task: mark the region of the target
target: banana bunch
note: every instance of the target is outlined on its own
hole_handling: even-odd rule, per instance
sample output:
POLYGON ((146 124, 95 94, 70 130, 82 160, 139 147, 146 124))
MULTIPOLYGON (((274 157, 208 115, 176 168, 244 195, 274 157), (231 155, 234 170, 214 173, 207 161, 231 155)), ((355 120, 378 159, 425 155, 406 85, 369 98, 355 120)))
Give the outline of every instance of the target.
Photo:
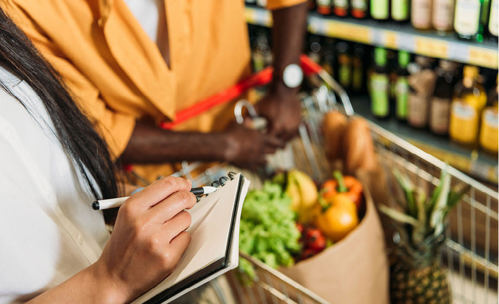
POLYGON ((320 210, 320 206, 318 203, 318 190, 313 180, 306 174, 298 170, 295 169, 288 171, 286 193, 292 200, 291 207, 298 215, 298 221, 304 224, 312 222, 320 210))

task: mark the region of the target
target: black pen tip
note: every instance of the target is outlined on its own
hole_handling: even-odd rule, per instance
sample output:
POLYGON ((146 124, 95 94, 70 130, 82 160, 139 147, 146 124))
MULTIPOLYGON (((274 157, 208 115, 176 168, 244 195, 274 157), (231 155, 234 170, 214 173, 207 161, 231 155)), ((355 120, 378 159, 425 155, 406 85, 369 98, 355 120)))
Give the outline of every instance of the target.
POLYGON ((100 205, 98 201, 94 201, 92 204, 92 209, 97 210, 101 209, 100 208, 100 205))

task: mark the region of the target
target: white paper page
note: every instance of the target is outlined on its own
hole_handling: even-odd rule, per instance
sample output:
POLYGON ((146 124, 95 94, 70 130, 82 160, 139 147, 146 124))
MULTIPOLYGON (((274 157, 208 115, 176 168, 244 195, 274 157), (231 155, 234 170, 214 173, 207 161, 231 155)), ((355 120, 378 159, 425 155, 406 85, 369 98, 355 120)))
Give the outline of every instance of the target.
MULTIPOLYGON (((192 223, 189 229, 191 233, 191 242, 179 263, 176 267, 174 272, 158 285, 134 301, 133 303, 142 303, 193 274, 225 256, 227 247, 231 221, 234 210, 233 205, 236 198, 240 173, 234 179, 226 182, 225 186, 221 187, 215 192, 201 199, 190 211, 192 218, 192 223)), ((239 235, 239 227, 238 222, 236 222, 234 235, 239 235)), ((241 196, 242 200, 239 203, 239 210, 241 207, 245 196, 241 196)), ((235 244, 233 247, 238 248, 238 236, 235 244)), ((247 192, 248 184, 242 190, 245 188, 244 194, 247 192)), ((231 249, 231 258, 234 255, 231 249)))

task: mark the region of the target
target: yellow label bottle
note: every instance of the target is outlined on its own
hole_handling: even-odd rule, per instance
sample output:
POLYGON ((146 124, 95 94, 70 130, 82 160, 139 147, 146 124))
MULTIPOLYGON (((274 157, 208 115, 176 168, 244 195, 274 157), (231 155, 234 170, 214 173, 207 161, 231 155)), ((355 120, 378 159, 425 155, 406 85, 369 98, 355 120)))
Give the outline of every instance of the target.
POLYGON ((478 68, 470 66, 465 66, 463 72, 464 77, 462 83, 457 87, 457 91, 451 106, 451 113, 449 131, 451 139, 462 144, 469 145, 474 145, 477 141, 480 114, 486 102, 486 96, 483 88, 478 84, 476 80, 478 76, 478 68))
POLYGON ((499 121, 498 100, 499 88, 496 83, 496 88, 491 91, 488 98, 488 105, 483 112, 482 117, 482 121, 479 139, 481 147, 485 150, 492 153, 497 154, 498 152, 498 133, 499 121))

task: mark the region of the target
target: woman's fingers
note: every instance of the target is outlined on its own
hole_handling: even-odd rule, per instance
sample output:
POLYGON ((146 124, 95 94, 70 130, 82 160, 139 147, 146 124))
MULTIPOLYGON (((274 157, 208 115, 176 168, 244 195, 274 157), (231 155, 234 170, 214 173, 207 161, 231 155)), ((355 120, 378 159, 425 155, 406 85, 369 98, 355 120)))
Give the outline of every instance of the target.
POLYGON ((178 191, 169 196, 168 198, 164 199, 149 209, 146 214, 146 221, 152 223, 158 224, 162 224, 168 221, 184 210, 192 208, 196 202, 196 198, 195 195, 188 191, 178 191))
POLYGON ((181 191, 189 191, 191 188, 191 184, 188 180, 181 178, 169 176, 156 181, 152 184, 141 191, 135 194, 128 199, 125 204, 134 209, 146 210, 150 208, 175 193, 181 191))
POLYGON ((172 239, 168 247, 168 261, 173 264, 171 265, 176 265, 182 256, 190 242, 191 238, 190 233, 185 231, 184 231, 180 233, 176 236, 176 237, 172 239))
POLYGON ((165 223, 164 223, 159 232, 161 234, 161 238, 164 243, 168 244, 175 238, 180 234, 185 231, 190 227, 191 223, 191 215, 186 211, 182 211, 176 215, 171 219, 165 223))

